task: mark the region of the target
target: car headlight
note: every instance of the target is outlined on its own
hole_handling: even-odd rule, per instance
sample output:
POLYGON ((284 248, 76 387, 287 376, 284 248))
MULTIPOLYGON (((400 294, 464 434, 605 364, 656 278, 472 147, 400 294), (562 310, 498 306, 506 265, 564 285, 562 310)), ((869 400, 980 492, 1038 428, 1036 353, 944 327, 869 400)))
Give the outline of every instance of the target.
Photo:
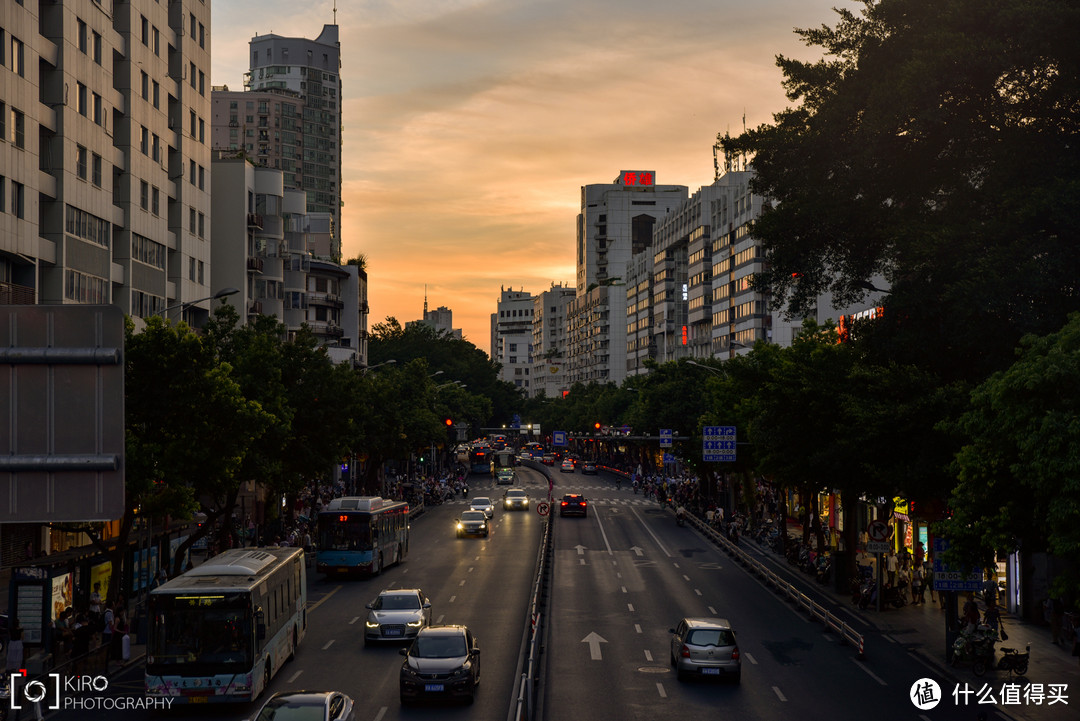
POLYGON ((419 676, 418 672, 414 669, 406 662, 401 668, 401 675, 411 678, 416 678, 419 676))
POLYGON ((456 524, 456 528, 459 530, 463 529, 463 524, 459 522, 459 523, 456 524))
POLYGON ((470 672, 471 664, 467 662, 451 673, 451 678, 458 678, 463 676, 467 676, 470 672))
POLYGON ((412 627, 418 627, 422 626, 423 622, 421 618, 416 620, 407 622, 407 626, 412 627))
POLYGON ((380 624, 369 619, 365 623, 366 627, 369 628, 379 628, 380 624))

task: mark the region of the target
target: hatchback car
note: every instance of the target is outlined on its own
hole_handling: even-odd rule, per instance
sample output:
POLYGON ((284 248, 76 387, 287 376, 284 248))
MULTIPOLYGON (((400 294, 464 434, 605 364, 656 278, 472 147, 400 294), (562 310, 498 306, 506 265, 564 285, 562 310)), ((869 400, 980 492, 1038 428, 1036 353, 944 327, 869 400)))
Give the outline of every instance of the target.
POLYGON ((388 589, 381 592, 377 598, 366 606, 369 612, 365 625, 364 644, 375 641, 413 639, 420 629, 431 623, 431 603, 420 588, 411 589, 388 589))
POLYGON ((678 679, 710 677, 727 677, 739 684, 741 677, 741 658, 734 632, 728 620, 715 618, 685 618, 671 631, 671 664, 677 671, 678 679))
POLYGON ((587 475, 591 474, 593 475, 597 475, 597 465, 593 462, 585 462, 582 469, 582 474, 587 475))
POLYGON ((560 472, 568 472, 573 473, 575 469, 574 463, 572 459, 567 459, 562 462, 560 468, 560 472))
POLYGON ((355 717, 353 700, 343 693, 330 691, 292 691, 277 693, 270 697, 254 717, 254 721, 296 721, 300 719, 307 721, 354 721, 355 717))
POLYGON ((587 503, 585 497, 579 494, 567 494, 563 496, 560 505, 560 516, 574 515, 587 516, 587 503))
POLYGON ((472 704, 480 678, 478 642, 469 629, 461 625, 440 625, 423 628, 410 647, 401 651, 406 659, 401 668, 399 684, 400 701, 404 705, 414 700, 427 699, 460 699, 472 704))
POLYGON ((475 497, 470 502, 470 510, 479 511, 483 512, 487 519, 493 519, 494 507, 489 497, 475 497))
POLYGON ((479 536, 485 538, 489 537, 489 530, 487 522, 487 518, 483 511, 477 510, 469 510, 463 512, 456 522, 456 533, 458 538, 469 536, 479 536))
POLYGON ((503 500, 505 510, 528 510, 529 500, 526 492, 522 489, 513 488, 508 490, 504 493, 503 500))

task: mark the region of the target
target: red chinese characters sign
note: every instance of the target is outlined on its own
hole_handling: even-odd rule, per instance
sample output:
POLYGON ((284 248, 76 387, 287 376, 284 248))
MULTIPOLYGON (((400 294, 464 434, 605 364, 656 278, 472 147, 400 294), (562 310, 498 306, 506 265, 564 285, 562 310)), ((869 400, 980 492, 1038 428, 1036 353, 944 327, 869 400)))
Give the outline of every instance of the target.
POLYGON ((655 186, 655 175, 654 171, 624 171, 620 171, 620 184, 630 187, 651 186, 655 186))

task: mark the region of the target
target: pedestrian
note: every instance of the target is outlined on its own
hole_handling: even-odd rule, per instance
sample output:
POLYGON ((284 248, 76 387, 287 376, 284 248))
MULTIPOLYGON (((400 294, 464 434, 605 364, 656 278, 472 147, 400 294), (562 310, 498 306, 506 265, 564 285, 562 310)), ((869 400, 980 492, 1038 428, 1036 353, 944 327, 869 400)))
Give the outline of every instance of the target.
POLYGON ((113 608, 114 603, 106 602, 102 625, 101 637, 102 645, 107 648, 111 648, 111 643, 115 627, 115 612, 113 608))
POLYGON ((917 563, 913 569, 912 578, 912 601, 913 605, 920 605, 924 604, 925 583, 923 567, 921 563, 917 563))
POLYGON ((115 614, 114 629, 111 638, 109 648, 109 655, 112 660, 124 660, 122 655, 123 639, 129 632, 126 615, 124 608, 117 608, 115 614))
POLYGON ((1007 640, 1007 635, 1001 625, 1001 621, 1000 610, 997 606, 996 602, 990 602, 987 605, 983 618, 983 623, 998 632, 1000 626, 1000 632, 1001 640, 1007 640))
POLYGON ((886 561, 887 580, 889 586, 895 586, 896 582, 896 577, 898 569, 898 560, 894 552, 890 551, 888 554, 886 561))
POLYGON ((996 604, 998 597, 998 586, 996 578, 996 573, 989 569, 986 573, 986 579, 983 584, 983 597, 984 601, 988 606, 992 603, 996 604))
POLYGON ((976 602, 974 592, 969 591, 967 595, 967 600, 964 605, 961 617, 961 628, 968 627, 973 630, 979 623, 981 615, 976 602))

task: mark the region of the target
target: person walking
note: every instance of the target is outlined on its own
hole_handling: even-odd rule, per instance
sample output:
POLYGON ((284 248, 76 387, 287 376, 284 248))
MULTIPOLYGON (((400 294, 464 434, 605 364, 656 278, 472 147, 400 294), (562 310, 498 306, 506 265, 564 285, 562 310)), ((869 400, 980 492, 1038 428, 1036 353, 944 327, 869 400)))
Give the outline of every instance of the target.
POLYGON ((925 601, 924 597, 925 589, 925 581, 922 563, 915 564, 912 574, 912 605, 923 605, 925 601))
POLYGON ((890 551, 887 557, 886 561, 887 581, 889 586, 895 586, 896 582, 896 577, 898 569, 898 560, 894 552, 890 551))
POLYGON ((111 650, 113 636, 115 628, 115 612, 113 608, 114 603, 106 602, 103 618, 103 624, 101 634, 101 639, 102 645, 111 650))

